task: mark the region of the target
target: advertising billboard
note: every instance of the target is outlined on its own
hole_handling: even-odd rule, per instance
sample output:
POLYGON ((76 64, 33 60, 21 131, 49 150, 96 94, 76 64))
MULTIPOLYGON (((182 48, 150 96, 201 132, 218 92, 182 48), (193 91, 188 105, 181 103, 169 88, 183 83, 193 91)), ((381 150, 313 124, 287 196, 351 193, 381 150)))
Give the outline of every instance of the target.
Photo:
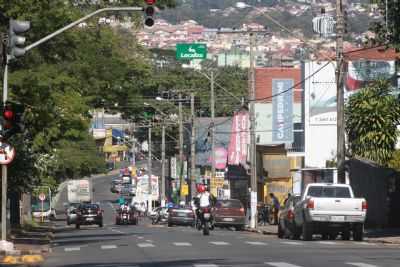
POLYGON ((336 91, 335 68, 335 64, 326 62, 309 62, 305 64, 305 77, 310 77, 305 80, 305 93, 306 109, 307 107, 307 101, 309 101, 308 111, 310 124, 315 124, 336 125, 336 91))
POLYGON ((228 149, 228 165, 241 165, 245 166, 247 157, 247 149, 249 142, 249 113, 246 111, 242 111, 235 114, 233 118, 231 132, 231 136, 228 149))
POLYGON ((293 90, 294 83, 293 79, 272 79, 272 92, 273 96, 272 102, 273 106, 272 113, 272 142, 281 143, 293 143, 293 90))

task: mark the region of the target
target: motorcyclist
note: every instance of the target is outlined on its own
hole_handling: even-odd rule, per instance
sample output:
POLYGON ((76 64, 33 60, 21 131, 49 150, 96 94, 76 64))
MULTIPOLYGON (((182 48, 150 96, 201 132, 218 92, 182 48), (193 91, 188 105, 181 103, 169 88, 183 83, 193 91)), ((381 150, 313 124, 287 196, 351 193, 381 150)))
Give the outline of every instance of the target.
POLYGON ((197 201, 196 199, 197 204, 196 217, 200 219, 202 226, 204 223, 204 219, 201 213, 201 209, 206 208, 210 208, 212 203, 212 197, 210 193, 208 191, 206 185, 201 184, 197 186, 198 195, 197 196, 197 201))

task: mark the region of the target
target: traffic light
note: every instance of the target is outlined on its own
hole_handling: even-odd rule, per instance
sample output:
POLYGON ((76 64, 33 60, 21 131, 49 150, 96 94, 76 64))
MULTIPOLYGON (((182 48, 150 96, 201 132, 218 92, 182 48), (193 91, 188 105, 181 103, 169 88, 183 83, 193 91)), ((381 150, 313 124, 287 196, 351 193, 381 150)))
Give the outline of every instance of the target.
POLYGON ((22 132, 24 129, 23 120, 23 116, 25 108, 22 104, 9 101, 4 105, 4 106, 2 114, 2 129, 1 136, 3 140, 6 140, 15 134, 18 133, 22 132))
POLYGON ((21 21, 10 19, 9 24, 9 45, 8 43, 9 48, 8 55, 12 58, 17 58, 23 56, 25 53, 25 49, 26 48, 22 47, 25 43, 26 39, 24 36, 17 35, 24 33, 30 29, 30 22, 28 21, 21 21))
POLYGON ((155 6, 156 0, 146 0, 146 3, 147 5, 144 10, 145 14, 145 20, 144 24, 148 27, 152 27, 155 23, 154 18, 155 10, 155 6))

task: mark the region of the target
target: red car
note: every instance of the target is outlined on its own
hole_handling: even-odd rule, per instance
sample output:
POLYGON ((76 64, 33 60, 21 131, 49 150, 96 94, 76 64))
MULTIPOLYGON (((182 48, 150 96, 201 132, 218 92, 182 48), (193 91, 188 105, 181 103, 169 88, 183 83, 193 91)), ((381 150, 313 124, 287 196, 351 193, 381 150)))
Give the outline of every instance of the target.
POLYGON ((213 210, 213 214, 214 226, 221 227, 234 227, 238 231, 243 230, 246 220, 245 211, 243 206, 240 200, 234 199, 227 200, 218 200, 213 210))

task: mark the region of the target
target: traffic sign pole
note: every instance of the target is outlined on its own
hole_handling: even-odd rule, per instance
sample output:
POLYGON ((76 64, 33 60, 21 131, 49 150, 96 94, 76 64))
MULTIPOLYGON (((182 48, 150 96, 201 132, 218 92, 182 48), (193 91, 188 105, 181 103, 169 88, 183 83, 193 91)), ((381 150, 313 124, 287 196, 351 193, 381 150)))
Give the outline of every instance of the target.
POLYGON ((43 224, 44 220, 44 200, 41 200, 41 221, 43 224))

